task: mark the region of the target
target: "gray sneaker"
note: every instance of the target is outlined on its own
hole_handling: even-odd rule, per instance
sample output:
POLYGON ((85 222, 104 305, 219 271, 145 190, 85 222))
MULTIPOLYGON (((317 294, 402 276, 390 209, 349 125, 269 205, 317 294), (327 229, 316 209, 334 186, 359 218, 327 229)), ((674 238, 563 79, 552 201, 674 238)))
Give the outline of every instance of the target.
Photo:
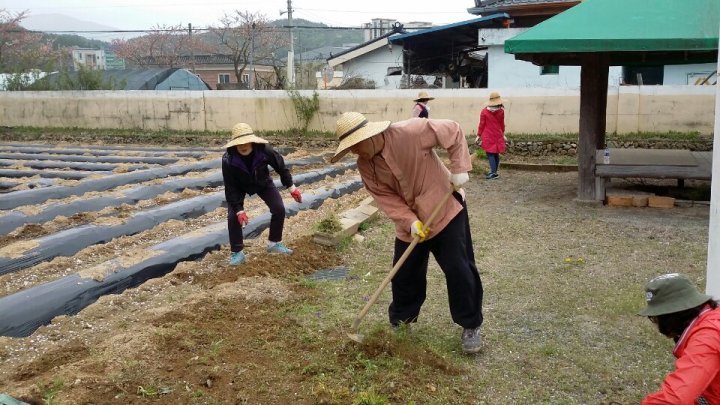
POLYGON ((472 329, 464 329, 462 335, 462 348, 465 353, 472 354, 477 353, 481 350, 482 346, 482 341, 480 331, 480 327, 472 329))

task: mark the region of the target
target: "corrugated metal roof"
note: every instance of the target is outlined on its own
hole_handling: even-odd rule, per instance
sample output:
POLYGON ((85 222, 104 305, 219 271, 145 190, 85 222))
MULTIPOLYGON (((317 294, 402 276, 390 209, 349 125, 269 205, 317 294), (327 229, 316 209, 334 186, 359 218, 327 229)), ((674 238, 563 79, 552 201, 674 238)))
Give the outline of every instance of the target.
POLYGON ((407 40, 414 39, 418 37, 430 35, 440 32, 446 33, 446 31, 457 31, 464 30, 469 28, 474 40, 477 41, 477 28, 487 22, 492 20, 509 18, 509 15, 505 13, 499 13, 484 17, 453 23, 421 30, 415 32, 398 35, 388 39, 392 43, 401 43, 407 40))

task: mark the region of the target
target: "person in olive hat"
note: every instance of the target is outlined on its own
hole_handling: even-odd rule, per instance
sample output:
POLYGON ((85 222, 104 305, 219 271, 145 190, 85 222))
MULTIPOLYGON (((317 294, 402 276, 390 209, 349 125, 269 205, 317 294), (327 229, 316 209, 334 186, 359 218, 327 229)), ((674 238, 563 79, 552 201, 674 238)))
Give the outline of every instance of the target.
POLYGON ((645 290, 647 305, 639 314, 648 317, 657 327, 659 332, 675 341, 673 354, 676 358, 675 370, 666 376, 660 390, 646 397, 641 404, 720 404, 720 310, 717 303, 712 296, 701 293, 687 276, 679 273, 671 273, 656 277, 646 284, 645 290))
POLYGON ((243 234, 242 228, 248 224, 250 219, 244 208, 245 195, 257 194, 269 208, 271 213, 267 251, 271 253, 292 254, 292 250, 281 243, 285 216, 285 205, 270 175, 268 165, 279 175, 281 184, 288 188, 293 199, 300 204, 302 200, 301 191, 295 186, 290 172, 285 164, 282 156, 269 145, 268 141, 255 135, 253 130, 247 123, 239 123, 233 126, 231 140, 223 146, 226 150, 222 158, 222 172, 228 209, 228 228, 231 252, 230 265, 239 265, 245 261, 243 234))

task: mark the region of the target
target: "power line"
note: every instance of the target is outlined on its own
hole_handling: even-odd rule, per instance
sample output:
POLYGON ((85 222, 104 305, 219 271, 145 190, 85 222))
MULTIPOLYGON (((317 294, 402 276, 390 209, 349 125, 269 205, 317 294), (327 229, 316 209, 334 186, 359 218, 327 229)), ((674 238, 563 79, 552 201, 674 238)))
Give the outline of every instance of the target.
MULTIPOLYGON (((187 32, 187 28, 179 28, 175 29, 164 29, 116 30, 42 30, 44 31, 16 29, 2 31, 8 33, 34 33, 57 34, 100 34, 105 33, 109 34, 114 33, 151 33, 174 32, 179 34, 187 32)), ((325 26, 282 25, 280 26, 269 26, 264 28, 265 31, 274 31, 283 32, 290 28, 296 29, 313 30, 364 30, 369 28, 363 27, 341 27, 337 26, 333 27, 325 26)), ((200 32, 208 32, 212 30, 221 30, 224 28, 208 27, 193 27, 192 31, 197 33, 200 32)), ((429 27, 409 27, 403 29, 407 31, 414 31, 426 29, 429 27)))

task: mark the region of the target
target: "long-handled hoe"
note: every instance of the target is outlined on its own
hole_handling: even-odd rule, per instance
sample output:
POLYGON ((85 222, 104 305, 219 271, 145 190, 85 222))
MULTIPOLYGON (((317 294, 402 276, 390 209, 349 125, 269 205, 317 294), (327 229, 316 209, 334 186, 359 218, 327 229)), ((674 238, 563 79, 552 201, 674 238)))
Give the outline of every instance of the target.
MULTIPOLYGON (((419 242, 419 237, 415 236, 413 240, 393 267, 357 316, 352 325, 352 331, 347 334, 350 339, 361 344, 363 340, 363 336, 358 333, 360 323, 366 315, 372 305, 376 302, 380 295, 389 283, 415 247, 419 242)), ((424 224, 424 230, 427 232, 435 218, 448 199, 452 195, 452 191, 447 193, 434 209, 427 220, 424 224)))

